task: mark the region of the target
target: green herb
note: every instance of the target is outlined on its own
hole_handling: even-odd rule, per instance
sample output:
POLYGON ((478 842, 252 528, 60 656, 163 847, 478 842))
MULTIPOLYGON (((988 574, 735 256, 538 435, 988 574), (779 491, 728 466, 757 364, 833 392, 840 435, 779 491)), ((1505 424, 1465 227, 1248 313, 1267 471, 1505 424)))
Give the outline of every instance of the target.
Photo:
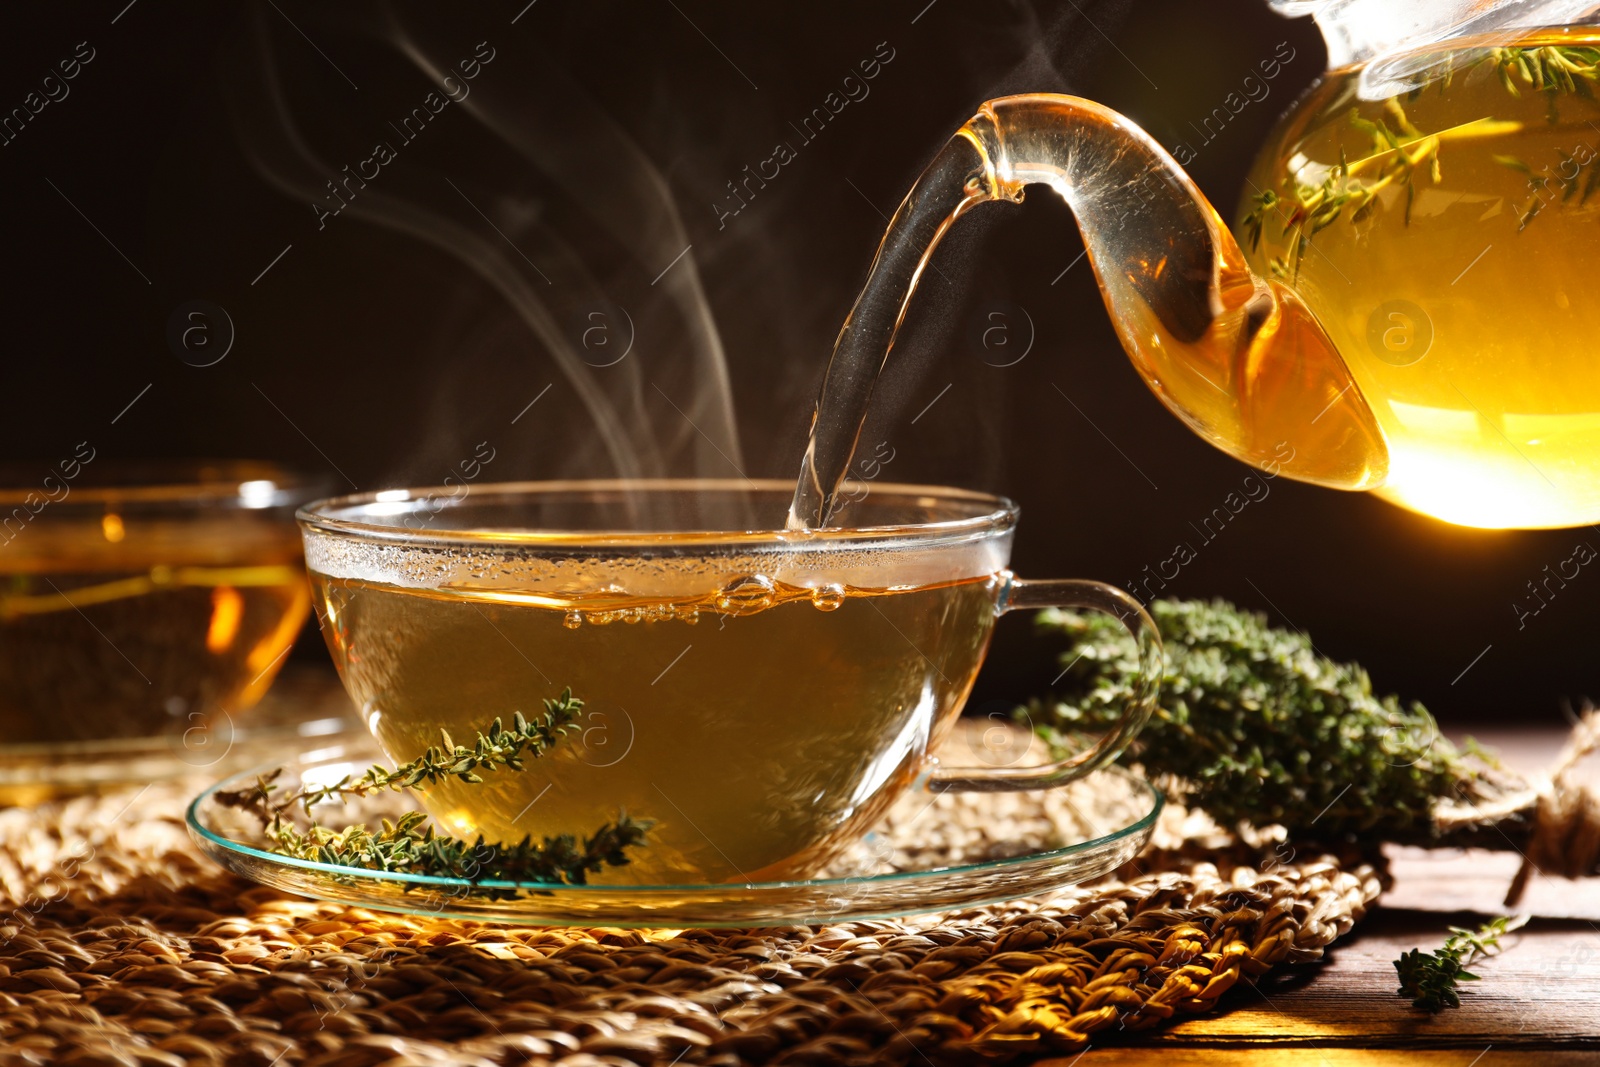
POLYGON ((481 834, 474 843, 436 833, 423 812, 407 812, 393 822, 385 818, 376 830, 360 823, 335 830, 313 821, 302 831, 289 817, 297 806, 309 819, 315 805, 361 797, 388 790, 420 791, 450 777, 472 785, 485 781, 478 771, 525 770, 525 760, 541 758, 566 735, 576 730, 583 703, 567 689, 556 700, 545 700, 545 713, 529 721, 518 711, 509 730, 499 718, 469 746, 456 744, 447 731, 441 731, 441 745, 431 746, 420 756, 391 770, 375 765, 358 778, 347 776, 334 783, 278 792, 281 768, 259 778, 252 789, 215 794, 219 803, 258 815, 275 852, 300 859, 383 871, 482 880, 528 881, 581 884, 604 867, 628 864, 628 850, 642 843, 651 823, 622 814, 581 841, 571 833, 546 838, 536 845, 529 836, 514 844, 486 842, 481 834))
POLYGON ((1554 98, 1561 93, 1577 95, 1587 99, 1595 99, 1589 83, 1600 79, 1600 48, 1584 46, 1541 46, 1532 48, 1518 47, 1495 48, 1485 59, 1493 65, 1504 88, 1514 97, 1521 97, 1518 80, 1538 91, 1546 92, 1551 100, 1551 122, 1555 121, 1554 98))
MULTIPOLYGON (((1415 177, 1421 171, 1436 185, 1442 178, 1439 156, 1442 141, 1471 137, 1496 136, 1521 130, 1524 124, 1483 118, 1429 134, 1412 124, 1399 97, 1383 102, 1384 117, 1368 118, 1353 108, 1348 122, 1370 138, 1369 154, 1351 163, 1344 156, 1314 183, 1301 183, 1294 174, 1284 178, 1282 191, 1268 190, 1256 193, 1242 223, 1250 249, 1259 250, 1269 214, 1279 214, 1285 252, 1268 260, 1269 271, 1277 278, 1296 280, 1303 257, 1314 235, 1344 217, 1358 223, 1370 215, 1377 194, 1392 186, 1405 189, 1404 225, 1409 226, 1416 193, 1415 177)), ((1563 93, 1594 101, 1591 83, 1600 80, 1600 48, 1585 46, 1498 47, 1476 57, 1467 68, 1490 64, 1508 93, 1520 98, 1519 83, 1546 94, 1549 122, 1557 121, 1556 100, 1563 93)), ((1527 226, 1545 203, 1536 195, 1519 214, 1519 230, 1527 226)), ((1454 74, 1448 62, 1437 82, 1442 93, 1454 74)), ((1408 101, 1418 98, 1421 88, 1408 94, 1408 101)), ((1577 187, 1570 181, 1563 200, 1577 187)))
POLYGON ((1422 169, 1435 184, 1443 178, 1438 156, 1442 141, 1453 137, 1483 135, 1485 124, 1520 128, 1520 124, 1495 123, 1487 118, 1433 134, 1424 134, 1411 123, 1398 99, 1390 99, 1383 104, 1389 118, 1366 119, 1352 108, 1349 123, 1370 137, 1370 153, 1352 164, 1342 155, 1317 184, 1302 184, 1291 176, 1284 180, 1290 191, 1285 197, 1268 189, 1254 197, 1255 208, 1245 216, 1244 225, 1252 250, 1259 248, 1269 212, 1286 212, 1281 225, 1287 247, 1286 255, 1269 260, 1269 269, 1280 278, 1296 278, 1302 257, 1313 236, 1349 213, 1353 222, 1367 218, 1379 193, 1393 184, 1406 190, 1405 225, 1409 225, 1411 207, 1415 196, 1414 175, 1422 169))
MULTIPOLYGON (((1575 153, 1562 160, 1562 171, 1571 164, 1572 172, 1555 175, 1553 180, 1560 188, 1562 204, 1568 202, 1576 195, 1580 205, 1584 204, 1600 183, 1600 153, 1591 152, 1586 159, 1580 161, 1575 153), (1580 191, 1580 175, 1583 179, 1580 191)), ((1529 200, 1518 213, 1520 233, 1543 209, 1551 192, 1552 176, 1547 173, 1541 174, 1534 172, 1530 166, 1519 158, 1508 155, 1494 155, 1494 162, 1524 175, 1530 192, 1529 200)))
POLYGON ((1524 925, 1526 918, 1499 917, 1483 925, 1476 932, 1456 927, 1440 949, 1430 954, 1414 948, 1393 962, 1400 980, 1399 995, 1411 998, 1414 1006, 1435 1013, 1446 1007, 1460 1007, 1460 1000, 1456 987, 1461 981, 1478 980, 1478 976, 1465 969, 1480 959, 1500 951, 1500 937, 1524 925))
MULTIPOLYGON (((1425 707, 1375 695, 1365 670, 1320 656, 1306 635, 1269 627, 1262 617, 1221 602, 1157 601, 1148 606, 1165 642, 1165 664, 1158 706, 1133 749, 1148 771, 1169 781, 1169 791, 1182 803, 1203 808, 1222 824, 1283 825, 1294 835, 1330 838, 1376 833, 1386 840, 1428 843, 1436 837, 1433 815, 1440 800, 1486 801, 1502 797, 1508 788, 1482 753, 1460 749, 1443 736, 1425 707)), ((1040 615, 1040 627, 1069 638, 1060 690, 1053 698, 1033 701, 1021 714, 1057 750, 1072 748, 1071 734, 1107 728, 1119 715, 1139 673, 1137 653, 1116 619, 1053 610, 1040 615)))
POLYGON ((1285 177, 1286 196, 1268 190, 1253 197, 1254 208, 1242 221, 1252 250, 1259 249, 1268 215, 1275 211, 1282 215, 1281 228, 1288 249, 1285 255, 1269 259, 1269 268, 1276 277, 1295 279, 1301 260, 1312 236, 1344 217, 1358 223, 1370 215, 1378 193, 1391 186, 1405 189, 1404 225, 1409 226, 1416 193, 1414 177, 1421 170, 1435 184, 1443 180, 1439 157, 1441 144, 1447 140, 1499 135, 1522 129, 1521 123, 1482 118, 1434 133, 1424 133, 1412 124, 1399 100, 1392 98, 1383 103, 1388 119, 1368 119, 1352 108, 1349 122, 1370 137, 1370 153, 1352 163, 1343 154, 1316 185, 1299 183, 1293 176, 1285 177))
POLYGON ((313 805, 336 799, 366 796, 383 790, 420 789, 452 776, 472 785, 484 781, 475 771, 505 766, 519 771, 524 769, 523 757, 539 759, 566 734, 575 730, 584 703, 566 688, 558 699, 545 701, 545 714, 530 721, 517 711, 510 731, 497 716, 487 734, 480 733, 473 747, 457 745, 447 731, 441 730, 441 745, 431 746, 418 758, 393 769, 375 765, 356 780, 346 776, 335 783, 305 788, 271 799, 267 789, 219 794, 225 804, 253 809, 264 819, 272 819, 298 804, 308 816, 313 805))

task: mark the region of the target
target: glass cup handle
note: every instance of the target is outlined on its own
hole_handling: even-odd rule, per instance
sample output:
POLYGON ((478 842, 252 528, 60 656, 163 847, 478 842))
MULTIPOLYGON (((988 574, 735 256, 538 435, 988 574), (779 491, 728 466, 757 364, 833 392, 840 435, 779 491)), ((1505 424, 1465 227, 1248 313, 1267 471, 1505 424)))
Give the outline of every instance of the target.
POLYGON ((935 792, 995 792, 1050 788, 1074 781, 1115 761, 1147 721, 1155 705, 1163 664, 1161 639, 1152 619, 1136 599, 1114 586, 1091 580, 1060 580, 1026 581, 1008 575, 995 607, 998 615, 1017 609, 1086 608, 1113 616, 1126 627, 1136 641, 1140 668, 1134 691, 1116 724, 1089 749, 1045 766, 974 769, 969 767, 934 767, 930 772, 926 787, 935 792))

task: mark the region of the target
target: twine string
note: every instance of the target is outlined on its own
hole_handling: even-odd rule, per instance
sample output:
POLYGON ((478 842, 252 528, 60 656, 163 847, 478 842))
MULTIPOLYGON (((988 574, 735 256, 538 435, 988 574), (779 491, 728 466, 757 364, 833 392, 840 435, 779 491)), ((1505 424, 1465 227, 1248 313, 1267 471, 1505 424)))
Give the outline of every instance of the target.
POLYGON ((1600 867, 1600 791, 1580 780, 1576 772, 1582 760, 1600 748, 1600 711, 1588 706, 1578 718, 1564 748, 1549 771, 1534 775, 1528 783, 1532 799, 1533 828, 1521 863, 1504 899, 1507 906, 1515 906, 1521 899, 1533 872, 1576 878, 1591 875, 1600 867))

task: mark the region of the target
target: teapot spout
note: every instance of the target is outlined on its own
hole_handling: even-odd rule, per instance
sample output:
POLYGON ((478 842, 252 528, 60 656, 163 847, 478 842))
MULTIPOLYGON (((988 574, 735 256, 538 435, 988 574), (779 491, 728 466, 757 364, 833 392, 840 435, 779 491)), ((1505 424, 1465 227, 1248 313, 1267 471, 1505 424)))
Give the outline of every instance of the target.
POLYGON ((1253 276, 1236 241, 1186 173, 1148 134, 1123 116, 1091 101, 1043 94, 1004 98, 987 104, 962 131, 985 160, 984 175, 996 199, 1021 200, 1026 185, 1046 184, 1062 196, 1074 213, 1107 307, 1125 349, 1142 377, 1163 403, 1205 439, 1244 462, 1300 480, 1342 489, 1368 489, 1382 483, 1388 467, 1385 439, 1345 362, 1305 303, 1288 286, 1253 276))
POLYGON ((846 472, 872 383, 890 348, 921 271, 942 234, 966 210, 989 199, 1020 202, 1028 185, 1047 185, 1065 199, 1077 220, 1094 273, 1122 344, 1142 378, 1164 404, 1205 439, 1242 461, 1284 476, 1340 489, 1375 489, 1388 473, 1388 450, 1379 426, 1343 359, 1303 300, 1287 286, 1253 276, 1236 241, 1181 167, 1142 129, 1118 113, 1091 101, 1051 93, 991 100, 961 129, 918 180, 890 224, 861 295, 843 327, 826 377, 790 523, 796 526, 826 522, 834 491, 846 472))

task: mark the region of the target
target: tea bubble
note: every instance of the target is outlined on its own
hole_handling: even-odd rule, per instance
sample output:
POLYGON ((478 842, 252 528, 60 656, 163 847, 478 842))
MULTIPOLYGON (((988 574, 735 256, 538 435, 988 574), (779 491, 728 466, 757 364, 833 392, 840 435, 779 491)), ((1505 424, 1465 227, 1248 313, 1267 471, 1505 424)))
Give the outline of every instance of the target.
POLYGON ((843 587, 836 583, 829 583, 815 589, 811 595, 812 604, 818 609, 824 611, 833 611, 842 606, 845 601, 845 593, 843 587))
POLYGON ((774 598, 775 586, 771 578, 761 575, 749 575, 731 582, 718 592, 715 602, 719 610, 736 615, 741 615, 760 611, 770 606, 774 598))
POLYGON ((563 626, 569 629, 576 629, 582 626, 583 621, 583 617, 581 612, 577 610, 568 610, 563 617, 563 626))

